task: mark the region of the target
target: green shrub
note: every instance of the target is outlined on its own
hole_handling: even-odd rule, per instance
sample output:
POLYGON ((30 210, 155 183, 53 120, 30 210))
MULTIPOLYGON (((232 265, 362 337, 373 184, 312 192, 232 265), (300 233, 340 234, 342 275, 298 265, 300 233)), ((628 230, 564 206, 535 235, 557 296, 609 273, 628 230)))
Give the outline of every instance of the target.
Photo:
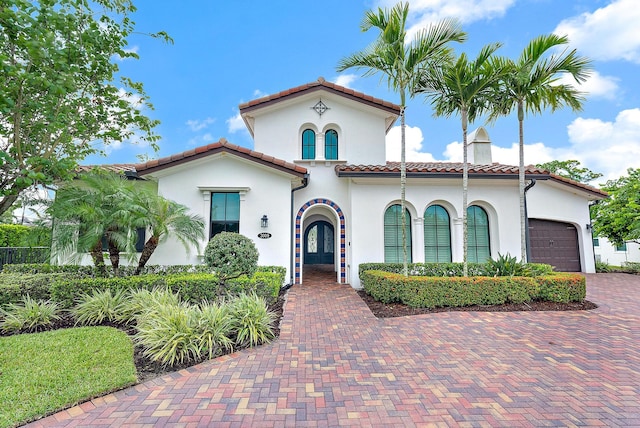
POLYGON ((196 303, 197 302, 215 300, 219 297, 219 281, 216 275, 209 273, 185 273, 181 274, 168 275, 164 276, 166 286, 174 292, 178 293, 184 301, 196 303))
POLYGON ((225 295, 230 297, 237 296, 241 294, 249 294, 253 293, 262 298, 269 304, 273 303, 277 300, 282 284, 280 274, 269 272, 257 272, 250 278, 245 275, 227 281, 224 287, 225 295))
POLYGON ((30 227, 29 226, 14 224, 0 224, 0 247, 19 247, 24 245, 24 242, 30 231, 30 227))
POLYGON ((0 310, 0 315, 3 319, 0 323, 0 328, 5 332, 11 333, 26 332, 35 332, 48 327, 56 320, 60 319, 58 305, 50 301, 38 300, 33 299, 27 295, 23 298, 20 304, 10 303, 5 310, 0 310))
POLYGON ((83 294, 79 299, 77 304, 70 310, 78 324, 87 326, 94 325, 99 325, 105 322, 115 322, 122 318, 120 312, 126 297, 124 290, 114 290, 107 289, 103 290, 95 290, 90 294, 83 294))
MULTIPOLYGON (((38 264, 13 264, 4 266, 3 272, 8 273, 19 273, 23 274, 30 273, 63 273, 80 277, 100 277, 102 276, 94 266, 84 265, 60 265, 38 264)), ((142 274, 158 274, 165 275, 195 273, 212 273, 212 268, 206 265, 149 265, 143 268, 142 274)), ((119 276, 132 276, 136 270, 136 266, 120 266, 120 271, 119 276)), ((114 276, 110 265, 106 267, 107 272, 110 276, 114 276)))
POLYGON ((565 273, 557 273, 537 278, 540 284, 539 299, 548 301, 564 303, 573 302, 579 302, 584 300, 586 296, 586 281, 584 276, 579 274, 565 273))
POLYGON ((520 303, 532 300, 538 296, 540 289, 536 278, 520 277, 445 277, 415 276, 405 277, 401 274, 378 271, 365 271, 362 275, 363 289, 375 299, 384 303, 399 302, 414 307, 434 308, 439 307, 454 307, 474 305, 495 305, 509 302, 520 303))
POLYGON ((608 263, 600 261, 596 261, 595 266, 597 274, 598 273, 608 273, 612 271, 612 267, 608 263))
MULTIPOLYGON (((409 263, 408 268, 409 276, 425 276, 452 277, 463 276, 463 263, 409 263)), ((362 273, 369 270, 376 270, 394 273, 402 273, 403 266, 402 263, 363 263, 359 265, 359 276, 362 280, 362 273)), ((528 276, 537 276, 549 274, 553 271, 553 267, 546 264, 532 263, 524 264, 522 274, 528 276)), ((468 263, 468 276, 495 276, 495 270, 489 263, 468 263)))
POLYGON ((233 326, 229 306, 224 304, 210 303, 202 303, 195 309, 198 320, 197 331, 197 338, 200 355, 206 356, 210 359, 214 357, 222 354, 226 351, 231 351, 233 347, 233 342, 231 339, 233 326))
POLYGON ((157 287, 152 290, 144 289, 135 289, 129 290, 118 308, 116 315, 118 322, 125 324, 132 324, 147 311, 157 305, 179 305, 181 300, 178 294, 173 292, 165 287, 157 287))
POLYGON ((257 272, 267 272, 277 274, 279 278, 280 285, 281 285, 285 284, 286 278, 286 274, 287 270, 285 267, 279 266, 258 266, 256 273, 257 272))
POLYGON ((259 254, 255 245, 249 238, 237 233, 225 232, 221 232, 213 237, 209 242, 206 247, 204 255, 205 263, 213 269, 222 282, 232 278, 236 278, 242 275, 252 276, 256 272, 259 254))
POLYGON ((232 329, 236 332, 235 343, 239 346, 255 346, 263 343, 267 343, 276 336, 271 325, 276 319, 276 314, 268 310, 266 302, 261 298, 253 294, 242 294, 230 300, 230 312, 232 320, 232 329))
POLYGON ((2 273, 0 276, 0 308, 6 306, 7 304, 19 302, 24 296, 28 295, 35 299, 46 300, 51 298, 50 291, 51 282, 57 279, 65 276, 58 274, 26 274, 2 273))
POLYGON ((623 266, 622 267, 624 271, 624 272, 633 273, 635 274, 640 273, 640 263, 636 262, 625 262, 623 266))
POLYGON ((488 270, 494 274, 492 275, 498 277, 505 276, 525 276, 525 264, 518 261, 516 257, 512 257, 508 252, 506 255, 498 254, 498 258, 496 260, 490 259, 486 262, 488 270))
POLYGON ((192 307, 186 304, 168 305, 155 305, 144 314, 138 318, 137 331, 135 338, 136 342, 143 347, 145 356, 153 360, 169 366, 186 363, 200 358, 200 345, 198 331, 198 312, 192 307))

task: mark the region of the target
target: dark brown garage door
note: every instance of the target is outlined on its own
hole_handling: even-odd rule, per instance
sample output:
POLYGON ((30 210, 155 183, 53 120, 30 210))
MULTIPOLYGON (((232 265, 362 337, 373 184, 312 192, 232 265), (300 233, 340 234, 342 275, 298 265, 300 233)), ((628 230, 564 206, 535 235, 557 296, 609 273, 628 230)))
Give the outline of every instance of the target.
POLYGON ((529 224, 531 255, 531 262, 544 263, 554 266, 556 271, 573 272, 577 272, 581 271, 577 231, 573 225, 566 223, 545 220, 533 219, 529 219, 529 224))

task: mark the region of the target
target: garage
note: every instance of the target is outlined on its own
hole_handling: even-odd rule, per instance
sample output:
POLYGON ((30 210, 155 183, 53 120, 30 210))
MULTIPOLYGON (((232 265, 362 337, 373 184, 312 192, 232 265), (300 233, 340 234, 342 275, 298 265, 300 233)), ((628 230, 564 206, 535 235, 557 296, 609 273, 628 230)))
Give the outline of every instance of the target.
POLYGON ((577 230, 572 224, 547 220, 533 219, 529 219, 530 257, 530 262, 541 263, 553 265, 556 271, 571 272, 580 272, 581 270, 579 246, 577 230))

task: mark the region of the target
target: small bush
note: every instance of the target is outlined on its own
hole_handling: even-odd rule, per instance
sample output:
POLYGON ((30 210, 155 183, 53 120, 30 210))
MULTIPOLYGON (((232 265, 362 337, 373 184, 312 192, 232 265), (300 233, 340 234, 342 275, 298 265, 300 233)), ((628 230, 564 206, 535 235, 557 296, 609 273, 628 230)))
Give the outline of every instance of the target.
POLYGON ((256 272, 259 254, 255 245, 250 239, 237 233, 221 232, 213 237, 209 242, 206 247, 204 255, 205 263, 213 269, 222 282, 232 278, 236 278, 242 275, 252 276, 256 272))
POLYGON ((125 297, 118 308, 116 316, 118 322, 125 324, 132 324, 148 310, 152 310, 155 306, 170 305, 178 306, 181 300, 178 294, 173 292, 167 288, 157 287, 152 290, 142 289, 137 289, 129 290, 125 297))
POLYGON ((273 303, 277 300, 282 284, 280 275, 276 273, 266 272, 256 272, 251 278, 244 275, 226 282, 224 286, 224 292, 226 296, 231 297, 237 296, 243 294, 249 294, 253 293, 262 298, 269 304, 273 303))
POLYGON ((95 325, 99 325, 106 322, 115 322, 122 318, 120 312, 126 297, 124 290, 113 290, 108 289, 104 290, 95 290, 90 294, 84 294, 80 297, 76 306, 72 308, 71 312, 75 319, 77 324, 88 326, 95 325))
POLYGON ((58 274, 28 274, 2 273, 0 276, 0 307, 4 307, 10 303, 18 303, 24 296, 28 295, 34 299, 39 300, 46 300, 50 299, 50 288, 52 281, 65 276, 58 274))
POLYGON ((52 323, 60 318, 58 305, 50 301, 36 300, 26 295, 20 304, 12 303, 8 305, 6 310, 0 310, 0 315, 3 319, 0 323, 0 327, 3 331, 8 333, 29 332, 35 332, 50 327, 52 323))
POLYGON ((586 296, 586 282, 585 277, 579 274, 563 273, 558 273, 538 278, 540 285, 539 299, 548 301, 564 303, 573 302, 579 302, 584 300, 586 296))
POLYGON ((276 316, 273 312, 268 310, 266 303, 263 299, 253 294, 241 294, 230 301, 230 311, 233 329, 236 333, 235 343, 239 346, 255 346, 263 343, 267 343, 275 337, 272 325, 276 318, 276 316))
POLYGON ((199 359, 200 353, 197 310, 186 304, 178 305, 157 305, 138 318, 137 331, 135 338, 136 342, 144 348, 144 355, 165 365, 171 366, 199 359))
POLYGON ((226 351, 231 351, 233 347, 233 342, 230 338, 232 335, 233 324, 228 305, 223 304, 211 303, 203 303, 195 309, 198 320, 197 331, 197 338, 200 355, 212 358, 222 354, 226 351))
POLYGON ((508 252, 506 255, 499 254, 496 260, 491 259, 486 262, 488 270, 494 274, 492 275, 498 277, 503 276, 525 276, 525 265, 521 262, 518 261, 516 257, 512 257, 508 252))

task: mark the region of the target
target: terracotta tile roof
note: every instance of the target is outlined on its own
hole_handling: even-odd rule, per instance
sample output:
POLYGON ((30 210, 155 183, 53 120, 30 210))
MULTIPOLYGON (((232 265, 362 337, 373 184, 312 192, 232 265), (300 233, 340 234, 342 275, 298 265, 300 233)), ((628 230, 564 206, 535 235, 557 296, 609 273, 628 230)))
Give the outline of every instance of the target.
MULTIPOLYGON (((406 162, 407 177, 428 178, 461 177, 463 173, 463 163, 435 162, 428 163, 406 162)), ((335 170, 338 177, 351 177, 400 176, 400 162, 388 162, 383 165, 354 165, 346 164, 336 165, 335 170)), ((525 174, 527 178, 556 181, 582 190, 599 197, 608 197, 607 193, 597 188, 562 177, 545 170, 530 165, 525 167, 525 174)), ((519 168, 515 166, 494 163, 485 165, 469 164, 469 176, 475 178, 484 176, 488 178, 499 177, 518 178, 519 168)))
POLYGON ((284 99, 298 96, 318 90, 324 89, 336 94, 376 107, 386 110, 398 115, 400 114, 400 106, 365 94, 327 81, 321 77, 316 81, 286 90, 241 104, 239 107, 241 113, 265 106, 280 101, 284 99))
POLYGON ((99 169, 112 172, 118 173, 135 172, 136 170, 136 164, 106 164, 102 165, 81 165, 76 168, 76 172, 80 173, 84 172, 88 172, 94 169, 99 169))
POLYGON ((307 174, 307 169, 301 166, 243 147, 229 143, 226 139, 221 138, 218 142, 188 150, 181 153, 135 165, 135 170, 141 175, 149 174, 153 172, 188 162, 197 159, 222 152, 226 152, 237 156, 246 159, 301 177, 307 174))

